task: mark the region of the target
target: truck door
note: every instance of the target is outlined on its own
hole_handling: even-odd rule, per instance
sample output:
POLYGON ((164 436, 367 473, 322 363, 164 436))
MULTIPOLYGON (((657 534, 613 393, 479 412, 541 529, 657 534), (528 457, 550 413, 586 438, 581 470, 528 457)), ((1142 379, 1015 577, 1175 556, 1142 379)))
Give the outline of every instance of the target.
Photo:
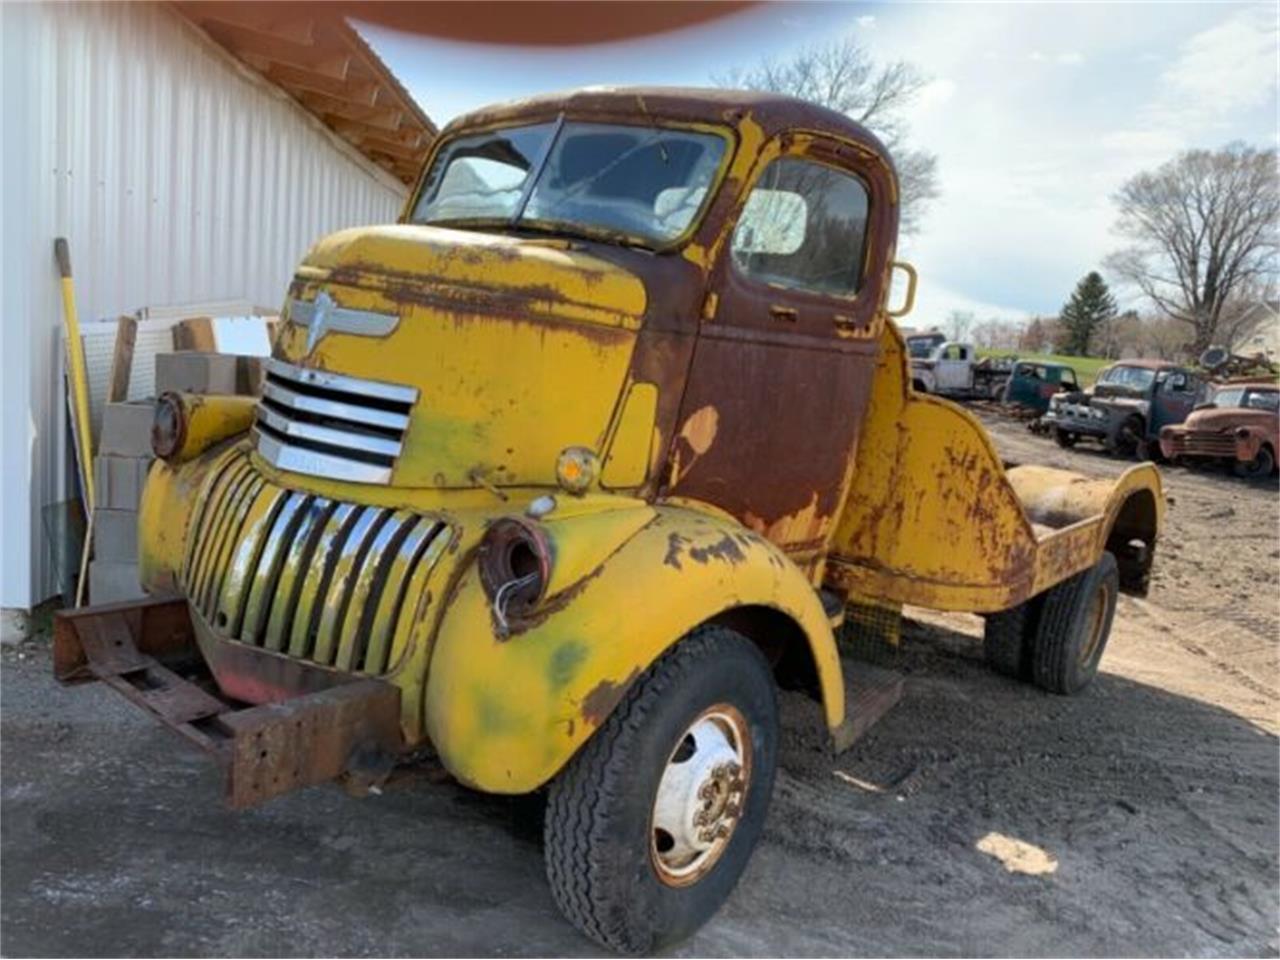
POLYGON ((955 343, 948 343, 943 346, 935 366, 937 389, 942 393, 967 391, 972 387, 972 367, 971 348, 966 345, 955 343))
POLYGON ((1152 404, 1152 411, 1147 435, 1152 438, 1158 437, 1162 426, 1183 423, 1195 405, 1200 384, 1198 379, 1185 370, 1174 370, 1168 372, 1157 386, 1152 404))
POLYGON ((868 150, 816 136, 794 135, 765 149, 729 219, 731 234, 711 272, 712 289, 700 328, 670 457, 668 493, 718 505, 783 548, 798 562, 815 571, 843 502, 875 368, 883 280, 896 235, 896 212, 887 165, 877 162, 868 150))

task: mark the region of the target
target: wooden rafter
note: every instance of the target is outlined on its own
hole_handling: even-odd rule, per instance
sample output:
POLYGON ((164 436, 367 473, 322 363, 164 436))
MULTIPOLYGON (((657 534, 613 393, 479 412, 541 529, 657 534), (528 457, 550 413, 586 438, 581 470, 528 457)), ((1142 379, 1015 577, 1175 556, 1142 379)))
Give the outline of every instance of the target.
POLYGON ((282 90, 360 152, 407 184, 414 181, 437 128, 363 38, 345 21, 336 5, 271 2, 250 4, 209 0, 177 0, 172 7, 228 52, 282 90))

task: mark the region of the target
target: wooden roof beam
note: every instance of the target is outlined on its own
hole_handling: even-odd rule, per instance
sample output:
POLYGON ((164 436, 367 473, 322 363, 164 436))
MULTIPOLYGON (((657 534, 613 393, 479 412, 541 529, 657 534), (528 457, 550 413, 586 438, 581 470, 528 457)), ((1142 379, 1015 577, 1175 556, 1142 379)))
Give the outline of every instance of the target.
POLYGON ((304 70, 338 80, 345 80, 352 55, 340 50, 332 52, 293 43, 251 30, 214 21, 200 23, 214 39, 239 58, 244 59, 251 54, 267 60, 304 70))
POLYGON ((315 113, 353 120, 382 131, 399 131, 405 113, 397 108, 364 106, 322 94, 305 91, 299 91, 296 98, 315 113))
POLYGON ((328 120, 335 130, 352 139, 371 137, 392 144, 401 149, 416 151, 419 156, 423 153, 430 140, 423 130, 416 128, 405 126, 393 131, 363 123, 359 121, 335 115, 328 120))
POLYGON ((192 7, 192 14, 204 23, 216 22, 303 46, 312 46, 316 43, 315 22, 310 16, 283 16, 273 15, 273 10, 247 3, 201 3, 192 7))
POLYGON ((349 70, 345 80, 340 80, 309 70, 274 61, 256 54, 248 53, 243 56, 243 60, 274 83, 293 93, 302 90, 324 94, 354 103, 370 106, 376 105, 379 84, 374 79, 356 79, 349 70))

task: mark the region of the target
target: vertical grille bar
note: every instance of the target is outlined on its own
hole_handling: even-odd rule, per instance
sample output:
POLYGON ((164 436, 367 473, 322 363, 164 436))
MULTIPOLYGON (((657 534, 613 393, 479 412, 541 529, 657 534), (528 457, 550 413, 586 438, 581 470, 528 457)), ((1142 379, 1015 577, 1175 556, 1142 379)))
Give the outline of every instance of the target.
POLYGON ((335 664, 339 669, 349 671, 355 669, 362 660, 368 632, 391 564, 405 539, 420 519, 415 514, 402 510, 397 512, 384 523, 372 541, 355 575, 348 612, 344 619, 335 664))
POLYGON ((289 545, 277 586, 263 642, 265 649, 280 651, 287 646, 299 589, 307 572, 314 547, 333 509, 333 501, 318 497, 306 507, 296 533, 289 545))
POLYGON ((184 576, 184 586, 190 591, 198 584, 202 570, 207 563, 208 555, 213 548, 213 535, 221 518, 219 507, 230 491, 249 468, 247 460, 233 461, 227 470, 219 476, 217 483, 211 487, 205 499, 206 506, 197 526, 193 528, 190 549, 191 558, 184 576))
POLYGON ((241 527, 241 536, 226 564, 214 624, 232 637, 238 637, 249 585, 254 571, 264 532, 270 528, 277 512, 286 495, 284 490, 269 484, 256 496, 241 527))
POLYGON ((314 549, 311 562, 301 586, 290 635, 288 652, 291 657, 305 658, 311 655, 318 628, 319 617, 332 575, 343 546, 361 511, 353 504, 343 503, 336 508, 326 524, 314 549))
POLYGON ((379 674, 385 670, 393 633, 397 625, 397 615, 405 603, 409 586, 419 568, 423 555, 442 529, 441 524, 424 519, 401 544, 388 570, 378 603, 372 610, 369 625, 366 629, 365 654, 359 666, 364 673, 379 674))
POLYGON ((352 591, 356 572, 372 539, 390 515, 390 511, 377 508, 364 508, 340 552, 321 611, 312 659, 321 664, 332 664, 352 591))
POLYGON ((229 529, 235 518, 235 505, 243 491, 254 484, 261 482, 246 462, 243 468, 238 470, 215 504, 211 522, 205 532, 207 543, 196 569, 196 574, 191 589, 191 598, 201 610, 207 611, 204 599, 219 556, 229 536, 229 529))
POLYGON ((287 550, 311 497, 295 492, 289 494, 265 537, 261 551, 253 568, 249 595, 238 639, 251 644, 260 644, 270 605, 276 593, 280 571, 287 550))
POLYGON ((189 539, 186 547, 182 572, 184 585, 192 570, 197 545, 201 545, 205 526, 209 516, 209 505, 214 493, 220 486, 224 477, 233 464, 248 459, 238 451, 234 451, 212 467, 212 479, 204 486, 204 495, 200 497, 195 516, 189 528, 189 539))

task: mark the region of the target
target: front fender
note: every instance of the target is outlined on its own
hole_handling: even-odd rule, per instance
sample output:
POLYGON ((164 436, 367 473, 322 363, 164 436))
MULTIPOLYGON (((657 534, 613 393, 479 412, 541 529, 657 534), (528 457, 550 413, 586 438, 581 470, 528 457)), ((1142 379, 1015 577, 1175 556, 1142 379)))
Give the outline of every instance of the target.
POLYGON ((668 648, 693 628, 725 610, 744 605, 769 606, 789 616, 806 635, 816 666, 828 725, 835 729, 844 718, 844 692, 835 640, 815 590, 801 571, 772 544, 734 522, 688 508, 658 507, 652 519, 575 586, 563 592, 520 628, 501 640, 493 623, 490 605, 473 563, 461 576, 446 605, 433 650, 427 681, 425 715, 428 737, 451 774, 470 786, 494 793, 522 793, 536 789, 552 778, 611 713, 630 685, 668 648))

